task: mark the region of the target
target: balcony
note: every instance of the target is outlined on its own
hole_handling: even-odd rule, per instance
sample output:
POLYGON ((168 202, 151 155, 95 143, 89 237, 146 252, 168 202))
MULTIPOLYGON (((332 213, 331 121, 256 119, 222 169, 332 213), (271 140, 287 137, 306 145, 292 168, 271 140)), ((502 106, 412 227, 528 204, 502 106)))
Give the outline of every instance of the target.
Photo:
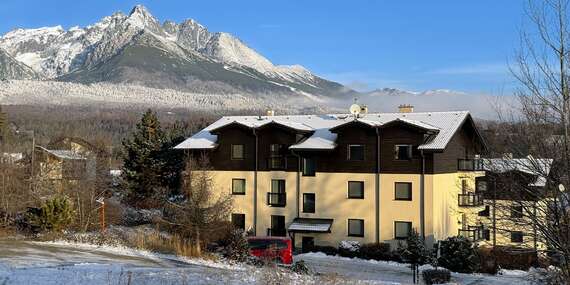
POLYGON ((483 226, 468 226, 467 229, 459 229, 458 232, 458 236, 462 236, 474 242, 479 241, 483 239, 483 233, 484 229, 483 226))
POLYGON ((286 229, 284 228, 268 228, 267 231, 267 236, 272 236, 285 237, 286 235, 286 229))
POLYGON ((470 192, 472 193, 460 194, 458 196, 458 205, 462 207, 474 207, 481 206, 484 204, 484 200, 482 195, 478 193, 474 193, 470 192))
POLYGON ((484 170, 483 167, 483 161, 480 159, 458 159, 458 171, 480 171, 484 170))
POLYGON ((285 207, 286 205, 286 193, 278 193, 268 192, 267 195, 267 203, 269 206, 276 207, 285 207))

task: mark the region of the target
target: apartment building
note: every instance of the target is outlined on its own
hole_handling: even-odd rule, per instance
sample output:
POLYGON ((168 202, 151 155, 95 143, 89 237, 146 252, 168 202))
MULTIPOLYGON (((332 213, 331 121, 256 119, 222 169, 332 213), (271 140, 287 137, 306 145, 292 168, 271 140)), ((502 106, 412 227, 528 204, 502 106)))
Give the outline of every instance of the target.
POLYGON ((212 167, 211 175, 216 189, 233 196, 234 212, 230 218, 234 224, 259 236, 291 236, 297 247, 320 245, 338 246, 342 240, 354 240, 363 243, 384 242, 395 243, 406 238, 414 228, 429 244, 470 229, 465 215, 476 214, 485 208, 474 197, 476 178, 485 174, 477 168, 476 159, 486 148, 469 112, 413 112, 412 106, 401 106, 399 112, 375 114, 357 111, 352 114, 317 115, 275 115, 271 112, 264 116, 228 116, 220 119, 175 147, 196 154, 205 154, 209 156, 212 167))

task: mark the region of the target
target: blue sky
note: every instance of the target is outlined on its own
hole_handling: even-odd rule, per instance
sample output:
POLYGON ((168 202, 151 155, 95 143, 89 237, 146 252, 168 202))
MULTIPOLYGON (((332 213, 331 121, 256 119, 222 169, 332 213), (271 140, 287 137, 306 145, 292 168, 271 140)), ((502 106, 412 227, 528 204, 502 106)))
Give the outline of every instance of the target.
POLYGON ((418 91, 429 89, 449 89, 496 94, 511 91, 515 83, 508 71, 508 60, 512 58, 519 41, 519 31, 524 18, 523 1, 512 0, 504 1, 489 0, 467 1, 446 0, 434 1, 343 1, 331 0, 295 1, 291 0, 253 1, 193 1, 151 0, 125 1, 99 0, 95 1, 49 1, 1 0, 0 5, 0 35, 16 28, 29 28, 62 24, 66 28, 77 25, 85 26, 117 11, 128 13, 135 4, 143 4, 161 21, 168 19, 179 21, 191 17, 207 27, 211 31, 224 31, 236 35, 250 46, 277 64, 301 64, 323 77, 341 82, 359 90, 387 87, 400 88, 418 91))

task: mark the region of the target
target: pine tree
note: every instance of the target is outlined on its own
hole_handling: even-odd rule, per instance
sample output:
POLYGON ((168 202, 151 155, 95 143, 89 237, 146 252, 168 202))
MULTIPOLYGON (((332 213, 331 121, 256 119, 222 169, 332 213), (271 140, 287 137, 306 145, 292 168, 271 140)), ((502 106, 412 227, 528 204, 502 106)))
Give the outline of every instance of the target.
POLYGON ((144 206, 151 201, 162 185, 161 175, 164 168, 164 160, 160 158, 165 142, 165 136, 156 114, 149 109, 143 115, 140 122, 137 124, 135 133, 130 138, 123 140, 124 154, 123 178, 129 191, 129 200, 138 206, 144 206))
POLYGON ((477 269, 478 263, 478 259, 475 246, 470 240, 464 237, 451 237, 440 243, 439 248, 440 255, 438 259, 438 265, 455 272, 468 273, 472 273, 477 269))
POLYGON ((404 261, 410 263, 410 268, 412 269, 413 275, 414 285, 419 279, 419 266, 432 262, 432 253, 426 248, 422 239, 419 235, 415 229, 414 229, 407 238, 405 246, 400 244, 398 251, 400 255, 404 261))

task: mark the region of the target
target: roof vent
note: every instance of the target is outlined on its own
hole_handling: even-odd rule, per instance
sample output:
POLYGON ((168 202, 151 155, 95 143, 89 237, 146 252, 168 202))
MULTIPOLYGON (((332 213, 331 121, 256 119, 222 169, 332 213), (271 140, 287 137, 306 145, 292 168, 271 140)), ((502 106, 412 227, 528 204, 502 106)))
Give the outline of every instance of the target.
POLYGON ((398 106, 399 113, 412 113, 414 109, 414 106, 406 104, 403 104, 398 106))

